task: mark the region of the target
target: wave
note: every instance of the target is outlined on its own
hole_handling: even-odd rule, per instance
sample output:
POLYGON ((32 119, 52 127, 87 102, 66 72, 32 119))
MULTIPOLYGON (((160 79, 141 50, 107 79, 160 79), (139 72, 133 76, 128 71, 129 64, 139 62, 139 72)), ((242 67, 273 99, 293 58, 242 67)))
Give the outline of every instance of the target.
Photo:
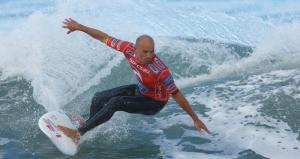
MULTIPOLYGON (((36 101, 48 110, 60 109, 93 86, 100 84, 102 80, 111 74, 112 69, 119 66, 122 56, 110 50, 96 41, 81 33, 77 32, 70 35, 65 34, 66 30, 61 29, 61 22, 64 18, 71 17, 87 25, 101 29, 110 34, 120 38, 133 41, 140 34, 146 33, 152 35, 157 41, 158 53, 162 55, 170 66, 178 80, 178 85, 186 85, 180 79, 188 78, 188 85, 204 77, 208 79, 212 77, 248 69, 247 65, 256 65, 256 60, 263 70, 265 63, 259 63, 259 49, 246 58, 240 56, 247 56, 263 37, 265 32, 274 28, 273 24, 250 12, 246 14, 234 14, 220 9, 218 13, 207 9, 200 10, 204 3, 198 3, 194 1, 187 1, 183 7, 171 1, 133 1, 125 0, 114 3, 107 1, 88 2, 80 0, 75 1, 54 1, 53 13, 42 10, 36 10, 29 16, 25 18, 23 23, 19 24, 17 28, 0 32, 1 37, 0 44, 0 67, 2 79, 15 76, 21 76, 30 81, 34 89, 33 93, 36 101), (192 42, 186 39, 211 39, 213 42, 192 42), (184 60, 175 62, 170 60, 179 57, 184 60), (241 46, 245 51, 233 50, 241 46), (183 36, 186 40, 175 40, 183 36), (203 72, 209 75, 202 77, 203 72), (180 65, 182 61, 187 66, 180 65), (239 52, 246 54, 239 56, 239 52)), ((119 83, 111 83, 115 85, 119 83)))
POLYGON ((246 77, 250 75, 263 73, 272 71, 276 70, 287 69, 299 69, 300 55, 300 47, 299 38, 300 33, 299 29, 300 23, 294 23, 281 26, 277 27, 270 31, 264 38, 261 43, 257 44, 257 46, 253 48, 253 52, 251 52, 247 58, 243 58, 239 60, 227 60, 223 63, 219 65, 212 66, 210 73, 206 75, 197 75, 196 77, 179 79, 178 82, 182 87, 185 87, 196 84, 200 82, 220 80, 226 78, 242 78, 246 77))

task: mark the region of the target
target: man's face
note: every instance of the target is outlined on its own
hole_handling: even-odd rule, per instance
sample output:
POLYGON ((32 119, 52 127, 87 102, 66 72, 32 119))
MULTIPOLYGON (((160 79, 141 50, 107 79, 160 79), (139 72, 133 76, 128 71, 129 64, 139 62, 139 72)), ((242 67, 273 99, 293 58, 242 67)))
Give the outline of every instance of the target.
POLYGON ((136 43, 136 52, 138 57, 144 65, 145 64, 150 64, 152 61, 152 59, 154 55, 154 43, 151 41, 146 39, 142 39, 137 45, 136 43))

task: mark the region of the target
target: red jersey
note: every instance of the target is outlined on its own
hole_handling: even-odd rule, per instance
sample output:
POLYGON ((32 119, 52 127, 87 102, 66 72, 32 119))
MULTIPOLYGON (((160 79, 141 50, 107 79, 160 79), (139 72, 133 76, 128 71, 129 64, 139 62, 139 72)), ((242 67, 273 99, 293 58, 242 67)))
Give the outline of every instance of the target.
POLYGON ((130 42, 120 40, 110 36, 106 43, 108 46, 118 51, 122 52, 129 63, 131 67, 137 78, 138 82, 139 91, 145 96, 147 96, 159 101, 168 101, 169 95, 174 94, 178 92, 178 90, 175 84, 172 76, 168 68, 164 63, 164 62, 159 59, 155 53, 150 64, 143 64, 138 58, 135 52, 134 44, 130 42))

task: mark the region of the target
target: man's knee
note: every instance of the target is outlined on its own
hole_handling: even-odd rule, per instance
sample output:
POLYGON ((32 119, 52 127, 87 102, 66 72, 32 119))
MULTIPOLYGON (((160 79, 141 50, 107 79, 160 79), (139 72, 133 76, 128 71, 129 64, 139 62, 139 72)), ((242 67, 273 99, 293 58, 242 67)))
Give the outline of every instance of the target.
POLYGON ((92 100, 92 104, 95 105, 99 105, 96 103, 98 103, 102 100, 104 100, 104 98, 108 98, 109 96, 109 91, 105 90, 107 91, 96 92, 93 97, 92 100))
POLYGON ((123 104, 124 100, 124 98, 120 96, 118 96, 114 97, 110 98, 110 99, 107 103, 106 105, 119 106, 123 104))

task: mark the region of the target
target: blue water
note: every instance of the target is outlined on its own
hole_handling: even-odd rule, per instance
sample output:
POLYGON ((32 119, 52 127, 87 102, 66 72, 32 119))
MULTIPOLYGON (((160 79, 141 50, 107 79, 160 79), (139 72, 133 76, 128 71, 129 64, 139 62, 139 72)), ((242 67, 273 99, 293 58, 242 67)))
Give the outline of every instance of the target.
POLYGON ((300 2, 293 0, 240 1, 236 0, 156 0, 152 1, 140 0, 93 1, 89 0, 48 1, 44 0, 18 0, 12 1, 0 0, 0 125, 0 158, 69 158, 58 151, 38 128, 37 123, 40 116, 48 111, 60 109, 87 116, 91 99, 94 93, 121 85, 137 82, 123 56, 78 31, 68 35, 61 26, 64 19, 70 17, 88 26, 97 28, 118 38, 134 41, 140 34, 149 34, 155 39, 157 53, 170 68, 177 84, 187 98, 195 111, 213 133, 212 136, 197 131, 188 115, 171 99, 167 105, 158 115, 152 117, 117 112, 111 120, 83 136, 80 151, 74 158, 176 158, 248 159, 252 158, 295 159, 300 153, 300 29, 300 2))

